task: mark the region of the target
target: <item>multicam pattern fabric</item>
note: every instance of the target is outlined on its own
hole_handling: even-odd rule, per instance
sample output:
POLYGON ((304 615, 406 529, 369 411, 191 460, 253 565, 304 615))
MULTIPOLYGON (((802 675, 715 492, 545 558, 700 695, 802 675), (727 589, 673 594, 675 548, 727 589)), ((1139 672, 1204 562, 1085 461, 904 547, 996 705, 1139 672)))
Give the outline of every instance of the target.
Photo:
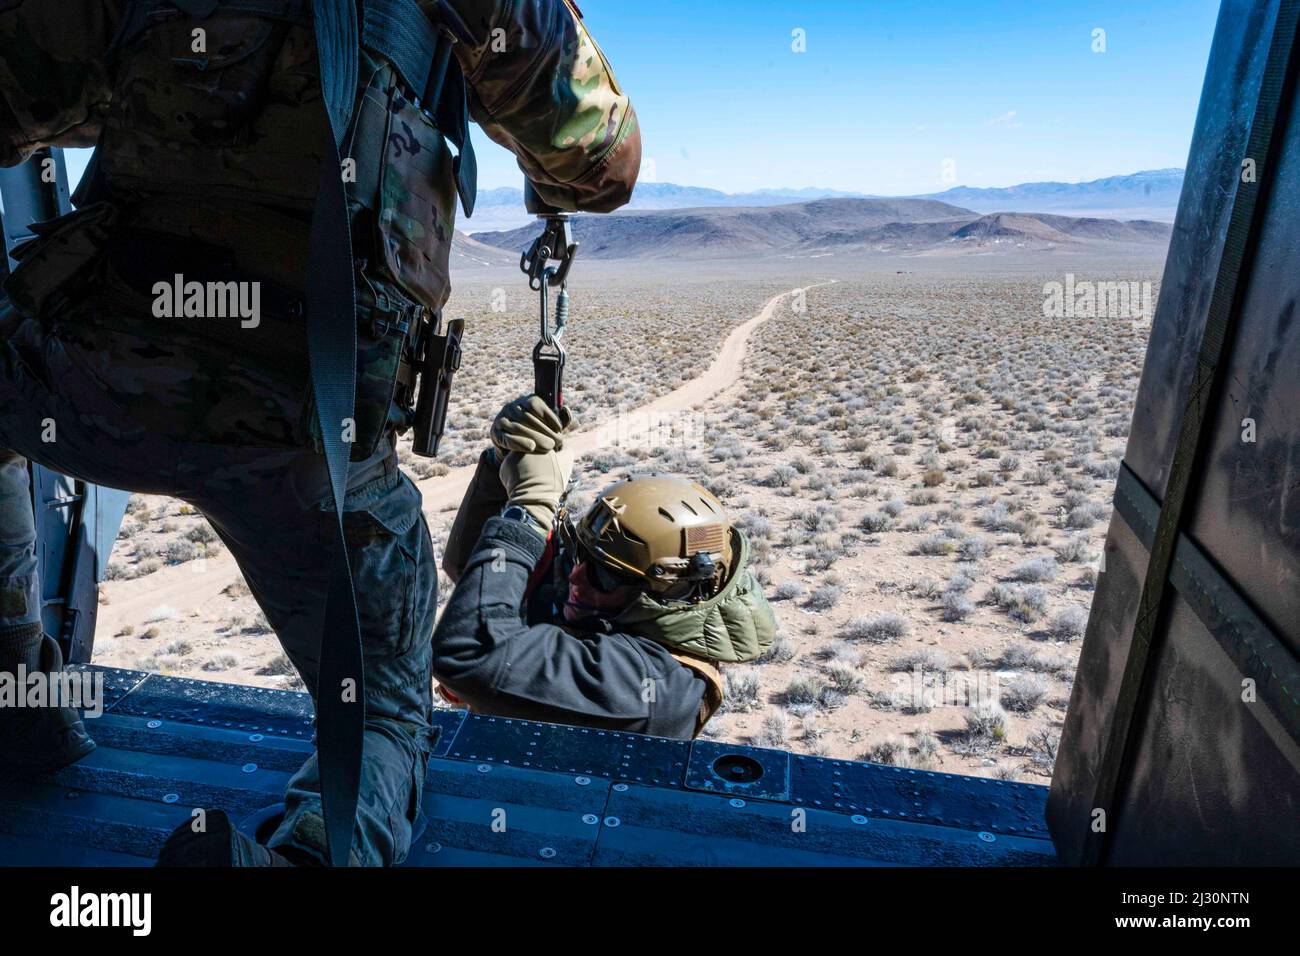
MULTIPOLYGON (((487 135, 516 154, 521 168, 546 202, 561 209, 605 212, 627 202, 627 186, 635 181, 641 160, 640 134, 634 109, 572 3, 538 0, 448 0, 464 22, 459 43, 454 47, 471 89, 470 114, 487 135)), ((421 0, 423 7, 434 8, 432 0, 421 0)))
MULTIPOLYGON (((115 213, 73 216, 31 246, 13 281, 27 315, 0 312, 0 444, 60 471, 109 486, 184 498, 206 516, 233 554, 295 667, 315 694, 318 642, 328 580, 328 486, 318 456, 305 447, 306 341, 291 309, 263 318, 261 343, 234 337, 225 328, 154 316, 142 292, 155 277, 121 278, 131 263, 113 262, 113 251, 129 247, 127 230, 206 244, 215 263, 283 287, 282 303, 302 287, 323 124, 312 34, 306 25, 220 9, 199 24, 178 9, 125 43, 111 71, 104 60, 127 0, 0 0, 0 165, 14 165, 40 147, 96 144, 115 213), (58 441, 43 442, 39 427, 47 417, 57 422, 58 441), (193 28, 206 30, 206 49, 193 48, 193 28)), ((370 415, 376 451, 351 469, 344 520, 359 599, 366 667, 366 741, 354 861, 393 864, 407 855, 428 753, 432 625, 436 602, 436 568, 417 490, 398 470, 393 433, 383 428, 398 353, 389 330, 373 333, 372 289, 391 288, 432 309, 445 303, 456 202, 447 147, 412 106, 390 67, 364 56, 357 125, 347 150, 354 247, 358 260, 358 419, 370 415)), ((523 168, 552 205, 605 211, 627 202, 639 166, 640 144, 633 112, 571 6, 558 0, 453 0, 457 55, 468 76, 473 117, 518 155, 523 168)), ((270 843, 324 857, 315 757, 288 783, 286 820, 270 843)), ((162 255, 143 262, 170 281, 171 265, 162 255)))
POLYGON ((0 4, 0 166, 11 166, 27 158, 33 150, 43 145, 90 146, 95 144, 111 94, 103 55, 116 28, 120 4, 111 0, 48 0, 9 0, 0 4))
MULTIPOLYGON (((221 7, 204 19, 173 11, 124 41, 110 71, 103 60, 125 6, 124 0, 12 0, 0 4, 0 161, 13 164, 41 145, 90 145, 103 132, 100 155, 104 175, 118 205, 148 211, 151 228, 209 242, 239 258, 242 271, 300 288, 324 127, 310 25, 221 7), (271 234, 261 227, 262 213, 279 224, 271 234), (204 30, 202 49, 195 48, 194 29, 204 30)), ((460 40, 453 48, 468 81, 471 114, 492 138, 512 149, 543 199, 560 208, 605 211, 627 202, 640 164, 640 140, 634 110, 572 5, 558 0, 455 0, 443 7, 420 0, 432 18, 440 8, 453 11, 446 25, 460 40)), ((345 149, 355 252, 370 279, 395 283, 409 300, 436 311, 449 294, 448 262, 457 211, 451 152, 425 114, 415 107, 390 66, 367 53, 362 59, 356 128, 345 149)), ((361 363, 378 354, 380 369, 358 368, 359 380, 395 372, 390 349, 361 349, 361 363)), ((387 421, 388 408, 360 413, 375 421, 387 421)), ((369 389, 359 400, 392 393, 392 386, 369 389)))

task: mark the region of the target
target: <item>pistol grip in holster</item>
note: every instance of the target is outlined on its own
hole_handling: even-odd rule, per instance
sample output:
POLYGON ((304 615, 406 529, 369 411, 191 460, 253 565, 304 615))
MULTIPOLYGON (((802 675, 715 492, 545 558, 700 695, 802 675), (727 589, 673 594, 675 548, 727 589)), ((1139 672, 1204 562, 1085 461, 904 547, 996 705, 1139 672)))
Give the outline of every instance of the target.
POLYGON ((412 451, 417 455, 424 457, 435 457, 445 428, 453 376, 460 366, 464 321, 459 319, 448 321, 445 332, 440 331, 441 320, 438 316, 427 328, 426 338, 419 367, 419 391, 414 414, 412 451))

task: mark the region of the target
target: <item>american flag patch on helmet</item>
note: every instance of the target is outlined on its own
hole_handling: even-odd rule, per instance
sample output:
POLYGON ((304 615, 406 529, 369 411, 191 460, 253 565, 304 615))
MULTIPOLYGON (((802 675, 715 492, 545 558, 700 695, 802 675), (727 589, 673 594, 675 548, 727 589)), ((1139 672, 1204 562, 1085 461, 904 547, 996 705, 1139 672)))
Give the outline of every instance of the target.
POLYGON ((688 555, 703 551, 713 553, 722 551, 724 546, 725 534, 723 525, 719 523, 711 523, 686 528, 686 550, 688 555))

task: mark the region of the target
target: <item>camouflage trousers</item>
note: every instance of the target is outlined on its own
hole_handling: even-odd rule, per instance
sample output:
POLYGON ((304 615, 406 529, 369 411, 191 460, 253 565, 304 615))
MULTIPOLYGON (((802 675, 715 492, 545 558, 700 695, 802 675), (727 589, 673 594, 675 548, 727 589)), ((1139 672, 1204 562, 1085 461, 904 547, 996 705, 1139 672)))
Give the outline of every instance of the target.
MULTIPOLYGON (((33 525, 24 456, 50 468, 103 486, 181 498, 203 514, 228 549, 314 699, 316 692, 319 644, 328 578, 328 549, 335 524, 327 477, 318 454, 296 447, 243 447, 225 442, 194 442, 173 427, 175 409, 162 409, 156 421, 149 416, 149 385, 165 355, 120 354, 91 351, 85 339, 72 346, 55 325, 8 310, 0 312, 0 591, 10 603, 0 607, 0 625, 39 620, 33 525)), ((431 739, 431 634, 436 607, 437 565, 417 488, 400 470, 391 432, 368 460, 352 464, 343 518, 362 625, 366 698, 364 760, 352 861, 364 865, 390 865, 405 859, 418 813, 431 739)), ((315 753, 287 784, 285 819, 268 844, 297 849, 325 860, 325 843, 315 753)), ((75 317, 81 330, 95 329, 95 307, 83 304, 75 317)), ((203 381, 187 383, 197 397, 205 392, 203 381)))

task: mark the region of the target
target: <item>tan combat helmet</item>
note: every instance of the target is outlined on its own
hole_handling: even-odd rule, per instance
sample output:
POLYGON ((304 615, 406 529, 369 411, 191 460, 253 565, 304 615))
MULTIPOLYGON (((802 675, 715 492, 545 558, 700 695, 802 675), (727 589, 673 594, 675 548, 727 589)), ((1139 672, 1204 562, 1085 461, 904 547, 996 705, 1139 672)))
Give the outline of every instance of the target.
POLYGON ((580 551, 629 583, 637 583, 654 596, 677 600, 703 600, 712 596, 727 580, 732 559, 731 526, 718 499, 698 483, 679 477, 654 475, 624 480, 604 489, 573 531, 580 551))

